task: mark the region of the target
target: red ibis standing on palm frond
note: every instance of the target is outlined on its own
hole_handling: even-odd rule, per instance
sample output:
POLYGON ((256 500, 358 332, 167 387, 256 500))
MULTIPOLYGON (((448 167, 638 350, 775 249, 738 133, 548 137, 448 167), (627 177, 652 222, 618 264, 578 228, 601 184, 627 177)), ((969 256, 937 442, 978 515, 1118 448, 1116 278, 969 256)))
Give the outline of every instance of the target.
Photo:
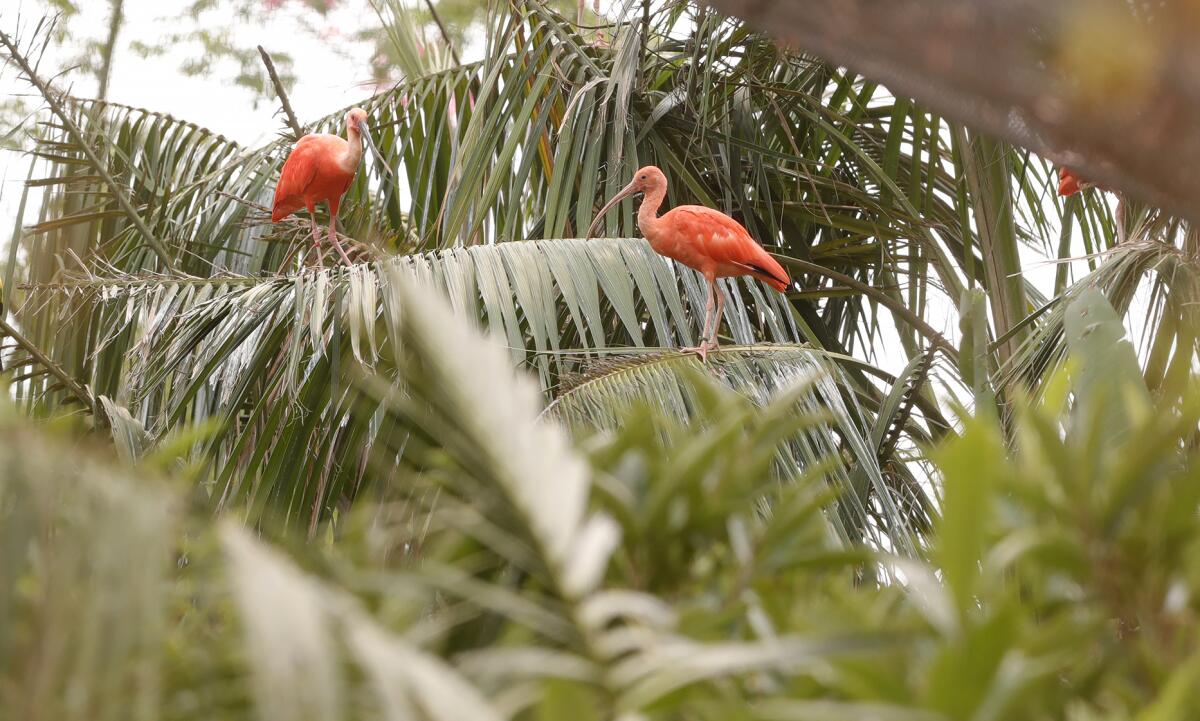
POLYGON ((637 193, 644 193, 644 198, 638 214, 638 226, 655 252, 679 262, 703 274, 708 283, 706 314, 699 347, 680 349, 684 352, 697 352, 705 361, 708 351, 718 348, 717 332, 725 299, 716 284, 716 278, 749 275, 761 280, 782 293, 786 291, 791 281, 783 267, 756 242, 742 225, 729 216, 710 208, 692 205, 677 206, 660 217, 658 211, 667 191, 667 179, 659 167, 647 166, 638 170, 631 182, 611 199, 599 212, 588 231, 587 238, 592 237, 603 216, 621 200, 637 193))
POLYGON ((336 221, 341 199, 353 180, 361 160, 363 140, 371 150, 387 173, 392 173, 371 138, 366 122, 367 114, 362 108, 353 108, 344 115, 347 124, 346 139, 330 134, 308 134, 300 139, 285 161, 275 193, 272 211, 272 222, 277 222, 303 208, 308 209, 314 243, 319 249, 320 241, 315 216, 315 207, 319 202, 326 201, 330 214, 329 239, 347 266, 352 263, 337 238, 336 221))

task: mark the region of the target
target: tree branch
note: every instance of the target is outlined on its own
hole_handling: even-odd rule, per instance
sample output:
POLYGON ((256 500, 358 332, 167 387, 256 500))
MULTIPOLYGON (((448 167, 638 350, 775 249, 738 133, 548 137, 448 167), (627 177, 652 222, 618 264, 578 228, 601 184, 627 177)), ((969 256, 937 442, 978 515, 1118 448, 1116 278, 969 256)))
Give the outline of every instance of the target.
POLYGON ((1187 2, 1127 3, 1118 1, 1048 2, 1041 0, 793 0, 784 3, 759 0, 708 0, 709 4, 768 33, 798 51, 809 53, 885 84, 893 93, 912 97, 943 116, 1031 150, 1059 164, 1069 165, 1088 178, 1195 221, 1200 221, 1200 132, 1200 86, 1193 75, 1200 64, 1200 34, 1187 2))
POLYGON ((262 45, 258 45, 257 47, 280 101, 288 123, 298 139, 305 134, 304 130, 294 113, 282 82, 278 75, 272 59, 262 45))
POLYGON ((425 0, 426 5, 446 44, 456 65, 461 65, 462 63, 447 29, 436 10, 432 0, 425 0))

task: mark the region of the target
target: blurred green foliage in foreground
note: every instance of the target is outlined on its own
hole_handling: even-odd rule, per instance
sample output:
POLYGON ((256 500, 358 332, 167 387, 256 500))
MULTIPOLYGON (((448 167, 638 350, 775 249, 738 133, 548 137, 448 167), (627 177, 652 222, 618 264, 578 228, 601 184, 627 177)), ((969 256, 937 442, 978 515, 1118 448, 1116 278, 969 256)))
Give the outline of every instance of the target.
POLYGON ((97 438, 4 411, 0 426, 0 707, 10 719, 604 719, 1189 719, 1200 705, 1200 534, 1196 444, 1200 392, 1175 393, 1161 406, 1147 392, 1117 317, 1098 292, 1084 292, 1066 309, 1073 359, 1035 401, 1020 402, 1003 424, 987 415, 964 419, 962 432, 932 452, 942 476, 940 515, 916 559, 843 544, 824 511, 835 495, 819 466, 782 483, 770 471, 780 439, 822 417, 794 406, 808 379, 763 408, 696 376, 702 423, 688 424, 633 406, 617 429, 571 438, 541 412, 541 397, 531 380, 514 375, 505 350, 485 339, 422 287, 396 285, 401 316, 400 384, 362 378, 357 391, 382 401, 383 412, 418 429, 379 444, 378 463, 387 464, 401 441, 409 458, 375 499, 362 499, 314 544, 289 529, 252 534, 232 515, 213 520, 210 502, 168 477, 170 448, 122 464, 97 438), (470 401, 479 388, 491 389, 486 409, 470 401))

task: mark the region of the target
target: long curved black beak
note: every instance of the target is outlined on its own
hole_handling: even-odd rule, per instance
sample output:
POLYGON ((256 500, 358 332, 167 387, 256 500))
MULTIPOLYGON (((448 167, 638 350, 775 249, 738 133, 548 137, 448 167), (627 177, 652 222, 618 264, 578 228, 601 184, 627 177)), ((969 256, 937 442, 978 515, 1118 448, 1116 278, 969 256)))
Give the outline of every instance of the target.
POLYGON ((375 158, 377 162, 387 175, 393 175, 392 171, 383 155, 375 144, 365 121, 359 122, 359 128, 360 134, 375 158))
POLYGON ((593 238, 602 220, 604 215, 608 212, 622 200, 641 191, 635 187, 633 181, 608 201, 596 215, 586 234, 585 239, 593 238))

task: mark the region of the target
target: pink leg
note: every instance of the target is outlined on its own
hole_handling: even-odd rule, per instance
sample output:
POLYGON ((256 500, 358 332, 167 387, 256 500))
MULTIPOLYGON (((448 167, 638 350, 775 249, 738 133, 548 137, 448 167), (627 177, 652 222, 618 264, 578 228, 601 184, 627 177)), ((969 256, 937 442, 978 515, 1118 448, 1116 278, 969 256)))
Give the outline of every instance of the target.
POLYGON ((310 210, 310 220, 314 246, 317 256, 317 266, 319 267, 323 266, 323 251, 315 219, 310 210))
POLYGON ((709 337, 709 350, 714 350, 719 347, 718 338, 718 332, 723 312, 724 298, 714 278, 711 282, 711 293, 716 299, 716 306, 711 333, 709 337))
POLYGON ((354 265, 340 243, 337 237, 336 228, 336 205, 331 205, 331 214, 329 232, 330 241, 341 257, 344 263, 348 266, 354 265))
POLYGON ((709 279, 705 319, 702 329, 699 346, 693 347, 680 348, 680 353, 697 353, 703 362, 706 362, 707 352, 715 346, 715 341, 711 346, 709 340, 709 325, 713 322, 712 336, 716 336, 716 328, 719 323, 719 310, 723 303, 715 283, 715 279, 709 279), (714 316, 714 302, 717 309, 717 315, 714 316))

